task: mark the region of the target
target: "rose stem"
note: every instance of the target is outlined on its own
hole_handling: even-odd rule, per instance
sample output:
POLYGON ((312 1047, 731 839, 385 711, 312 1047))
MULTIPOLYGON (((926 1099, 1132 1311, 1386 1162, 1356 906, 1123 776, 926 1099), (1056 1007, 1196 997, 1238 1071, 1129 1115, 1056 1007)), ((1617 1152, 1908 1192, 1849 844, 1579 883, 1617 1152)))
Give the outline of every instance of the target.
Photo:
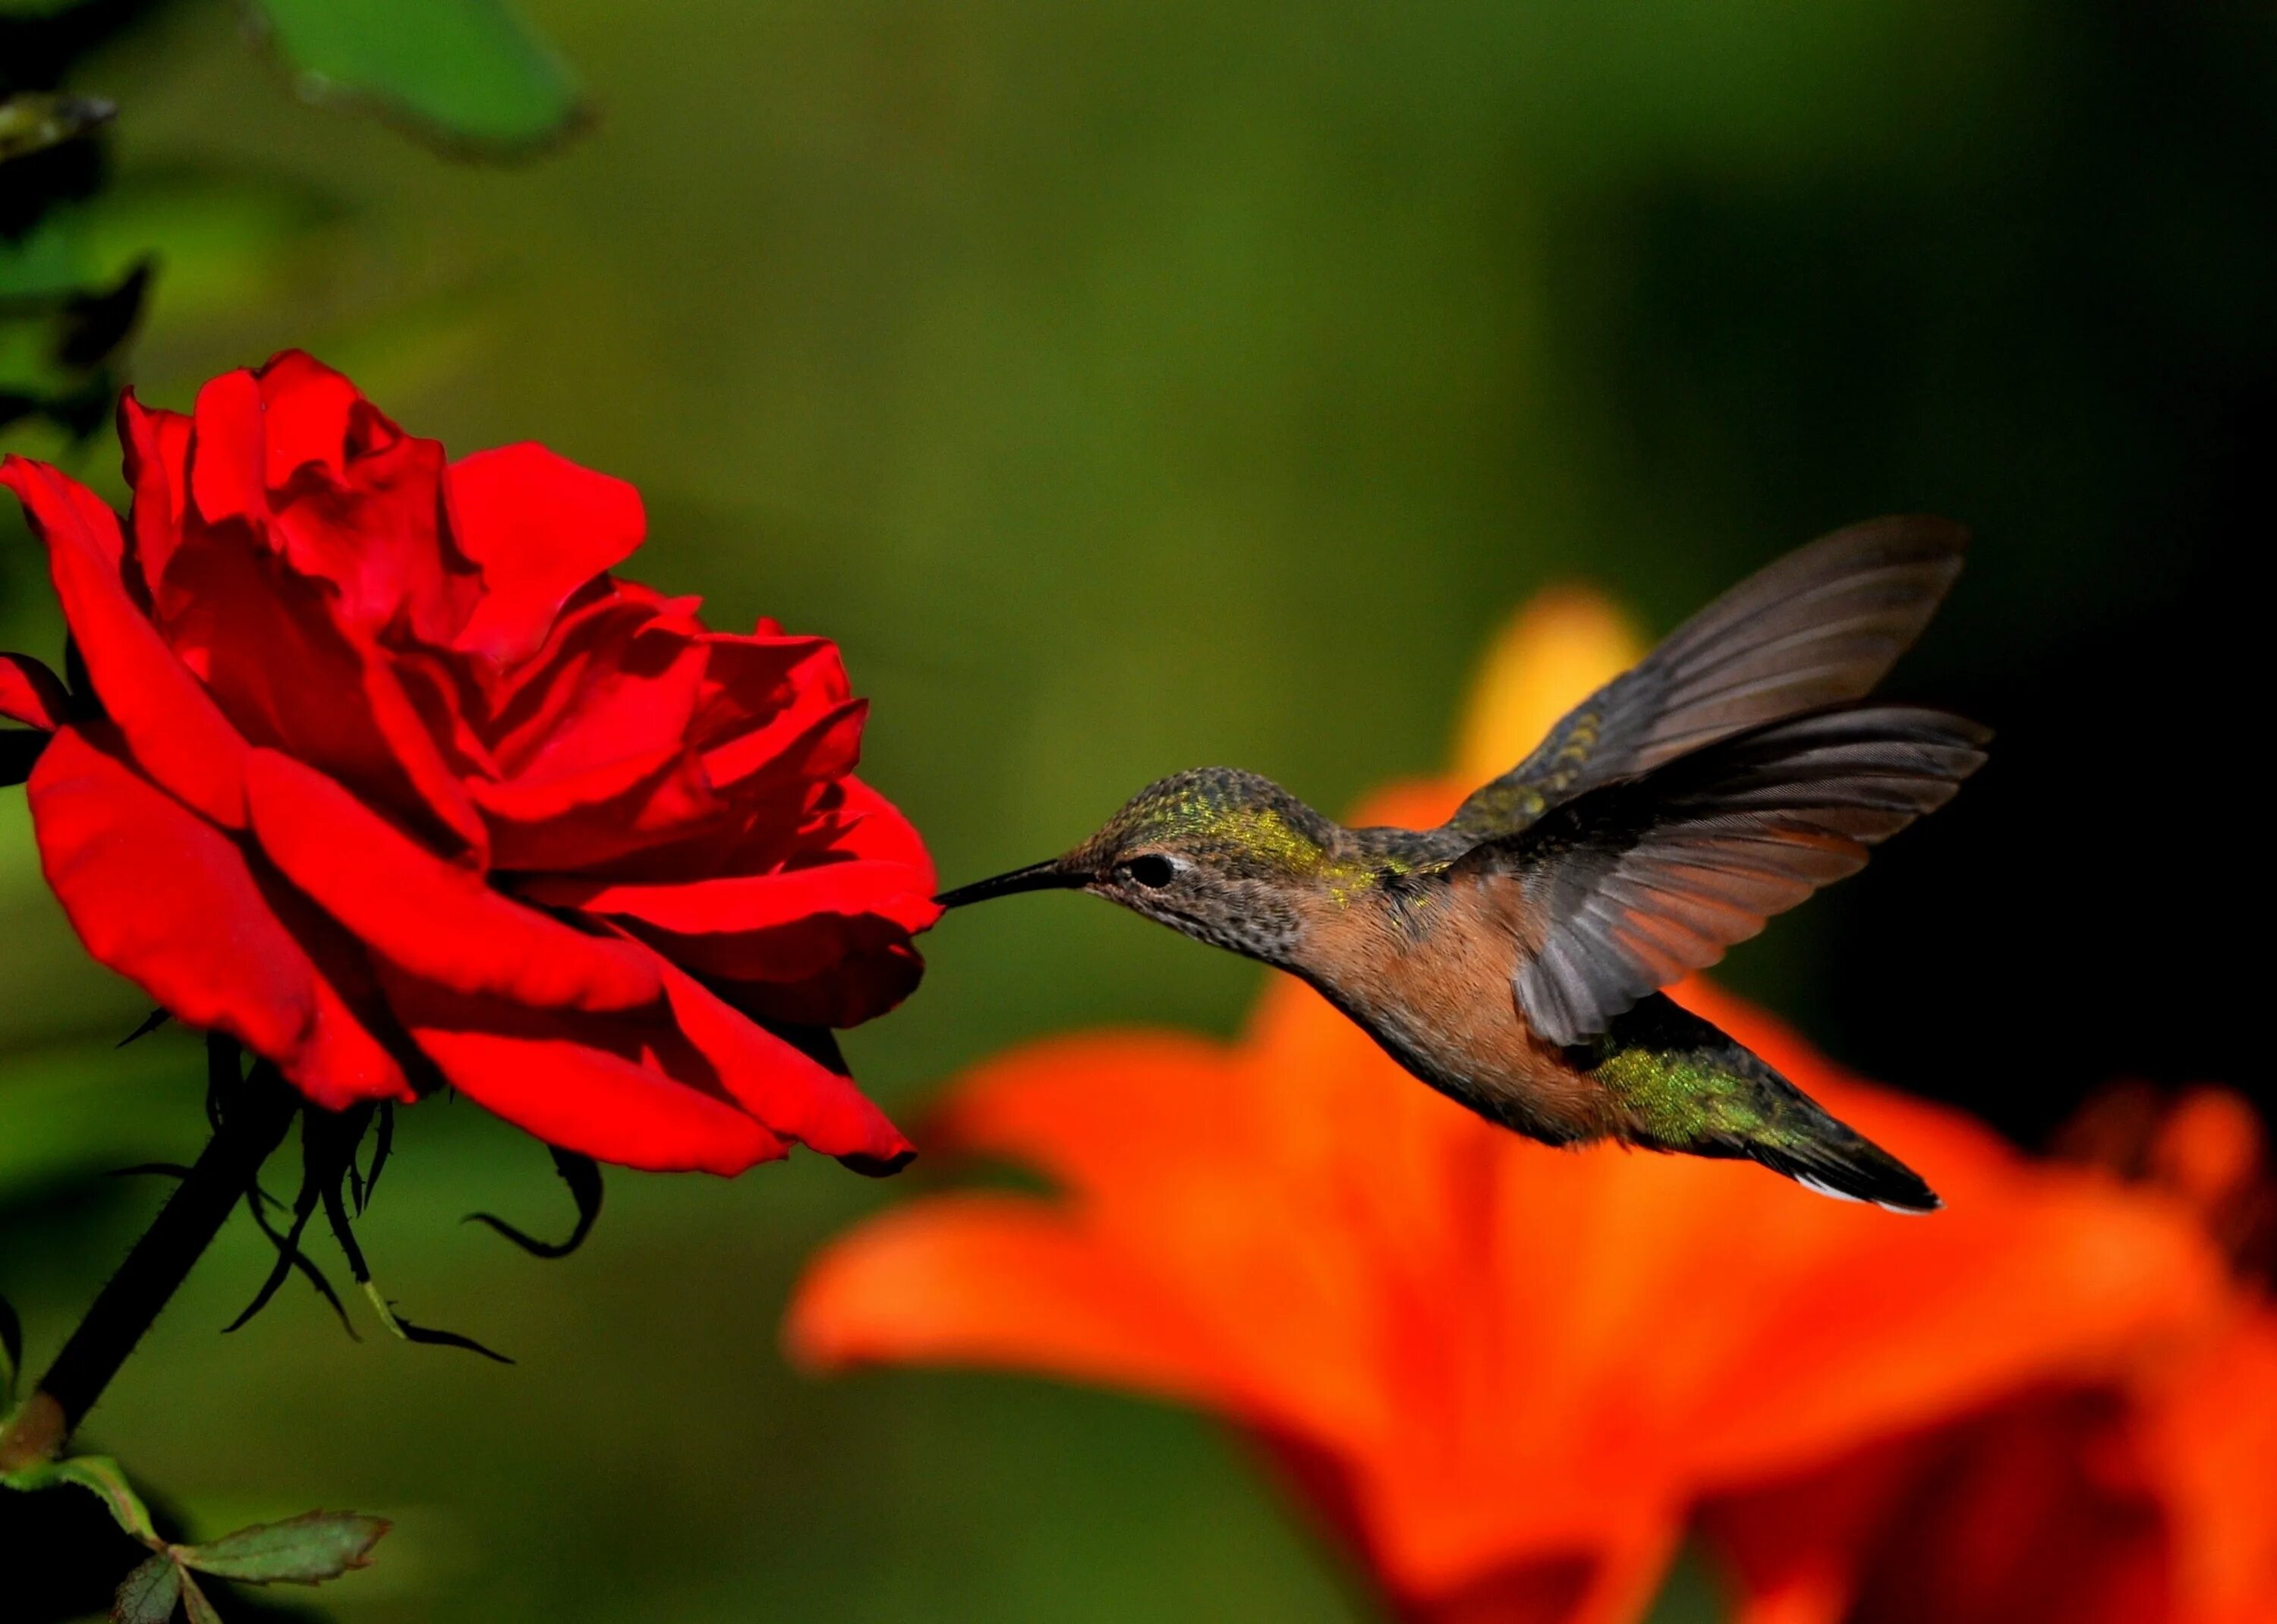
POLYGON ((256 1061, 249 1076, 240 1079, 240 1051, 234 1039, 208 1035, 209 1074, 218 1107, 217 1129, 201 1156, 94 1302, 28 1400, 0 1437, 0 1473, 52 1461, 250 1188, 262 1165, 281 1142, 301 1100, 268 1062, 256 1061))

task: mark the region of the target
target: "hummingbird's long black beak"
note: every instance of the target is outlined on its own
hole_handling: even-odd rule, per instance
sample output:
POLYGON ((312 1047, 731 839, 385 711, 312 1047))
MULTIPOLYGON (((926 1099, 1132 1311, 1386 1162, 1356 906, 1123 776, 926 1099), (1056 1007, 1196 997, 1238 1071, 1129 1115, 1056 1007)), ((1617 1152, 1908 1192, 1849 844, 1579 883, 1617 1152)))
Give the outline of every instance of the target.
POLYGON ((1050 889, 1079 889, 1090 883, 1092 876, 1063 867, 1062 859, 1052 859, 957 888, 935 897, 936 905, 947 909, 1014 893, 1050 889))

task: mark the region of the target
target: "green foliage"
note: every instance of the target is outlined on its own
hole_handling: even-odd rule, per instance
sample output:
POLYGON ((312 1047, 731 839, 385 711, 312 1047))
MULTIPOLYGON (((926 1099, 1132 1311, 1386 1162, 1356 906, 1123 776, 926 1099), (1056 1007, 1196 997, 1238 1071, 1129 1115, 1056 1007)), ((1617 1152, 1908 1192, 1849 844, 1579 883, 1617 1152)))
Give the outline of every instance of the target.
POLYGON ((311 1511, 280 1523, 252 1525, 211 1542, 172 1547, 174 1557, 186 1567, 227 1579, 253 1583, 286 1582, 314 1585, 369 1565, 371 1550, 391 1528, 383 1519, 354 1514, 311 1511))
POLYGON ((124 1532, 156 1550, 162 1545, 147 1507, 126 1480, 117 1462, 108 1457, 82 1455, 44 1463, 0 1476, 0 1485, 20 1491, 35 1491, 58 1486, 77 1486, 96 1495, 124 1532))
POLYGON ((153 1555, 133 1570, 120 1586, 112 1609, 113 1624, 166 1624, 182 1598, 185 1574, 171 1556, 163 1552, 153 1555))
POLYGON ((114 1460, 83 1454, 0 1476, 0 1486, 24 1492, 73 1485, 97 1495, 122 1529, 154 1553, 128 1574, 118 1590, 112 1617, 122 1624, 164 1624, 179 1602, 193 1622, 217 1618, 189 1570, 245 1583, 317 1585, 371 1564, 371 1551, 392 1527, 385 1520, 357 1514, 312 1511, 279 1522, 251 1525, 202 1544, 170 1544, 158 1535, 149 1512, 114 1460))
POLYGON ((88 281, 116 277, 148 257, 157 267, 150 313, 152 323, 178 340, 213 323, 239 322, 266 300, 292 293, 341 212, 322 186, 194 171, 167 170, 123 178, 66 219, 71 251, 88 281))
POLYGON ((73 434, 84 435, 107 418, 115 385, 114 359, 141 313, 150 279, 147 259, 118 267, 109 275, 91 274, 58 216, 57 204, 92 190, 97 171, 87 157, 84 138, 112 117, 110 103, 45 94, 20 94, 0 101, 0 172, 6 174, 0 202, 0 428, 20 416, 44 415, 73 434))
MULTIPOLYGON (((0 160, 9 177, 0 194, 0 430, 22 419, 43 419, 74 441, 88 438, 106 422, 125 372, 124 348, 149 305, 156 239, 166 242, 168 271, 183 291, 169 299, 169 315, 214 300, 217 288, 237 294, 233 313, 266 296, 248 252, 257 254, 268 223, 224 216, 225 231, 197 217, 166 213, 143 222, 102 194, 106 167, 88 138, 117 112, 109 101, 27 88, 0 99, 0 160)), ((501 0, 268 0, 255 7, 308 95, 368 108, 436 143, 469 153, 530 152, 567 133, 582 118, 579 89, 567 67, 501 0)), ((0 44, 36 75, 55 75, 133 19, 134 8, 80 20, 65 5, 4 0, 11 38, 0 44)), ((0 87, 11 85, 19 65, 0 64, 0 87)))
POLYGON ((223 1624, 220 1615, 187 1571, 179 1571, 185 1615, 189 1624, 223 1624))
POLYGON ((366 105, 431 140, 478 151, 513 152, 541 147, 571 130, 583 116, 579 87, 565 64, 502 0, 257 0, 279 49, 301 73, 302 85, 320 96, 366 105))

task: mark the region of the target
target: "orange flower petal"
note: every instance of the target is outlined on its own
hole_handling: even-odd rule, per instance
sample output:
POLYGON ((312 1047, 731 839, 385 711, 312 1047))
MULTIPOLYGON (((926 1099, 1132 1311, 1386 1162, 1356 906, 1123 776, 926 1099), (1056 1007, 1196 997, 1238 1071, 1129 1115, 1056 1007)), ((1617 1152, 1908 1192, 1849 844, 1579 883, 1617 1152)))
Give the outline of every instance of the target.
POLYGON ((2258 1302, 2242 1309, 2229 1330, 2167 1372, 2144 1393, 2144 1450, 2166 1492, 2177 1531, 2177 1618, 2189 1624, 2260 1624, 2277 1616, 2277 1506, 2270 1490, 2271 1462, 2277 1460, 2277 1309, 2258 1302))
POLYGON ((1456 775, 1475 785, 1493 778, 1519 763, 1571 708, 1643 656, 1649 646, 1634 621, 1609 599, 1587 587, 1568 585, 1542 591, 1507 621, 1479 666, 1462 717, 1452 763, 1456 775))
POLYGON ((1238 1399, 1226 1377, 1222 1351, 1170 1295, 1091 1237, 1027 1198, 975 1195, 940 1198, 888 1214, 820 1255, 801 1283, 785 1332, 787 1351, 796 1362, 819 1371, 871 1362, 941 1363, 1015 1369, 1122 1386, 1192 1402, 1222 1405, 1238 1399))

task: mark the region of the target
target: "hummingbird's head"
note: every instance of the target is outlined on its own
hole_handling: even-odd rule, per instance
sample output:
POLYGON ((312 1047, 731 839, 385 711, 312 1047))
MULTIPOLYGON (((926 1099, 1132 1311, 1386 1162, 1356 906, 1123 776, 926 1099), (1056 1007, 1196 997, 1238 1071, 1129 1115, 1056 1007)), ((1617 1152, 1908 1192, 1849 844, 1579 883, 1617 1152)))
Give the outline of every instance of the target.
POLYGON ((946 908, 1031 889, 1073 889, 1091 892, 1191 936, 1270 962, 1285 962, 1298 937, 1304 897, 1330 868, 1336 826, 1265 777, 1236 770, 1207 767, 1166 778, 1139 792, 1088 839, 1062 856, 948 892, 938 899, 946 908))

